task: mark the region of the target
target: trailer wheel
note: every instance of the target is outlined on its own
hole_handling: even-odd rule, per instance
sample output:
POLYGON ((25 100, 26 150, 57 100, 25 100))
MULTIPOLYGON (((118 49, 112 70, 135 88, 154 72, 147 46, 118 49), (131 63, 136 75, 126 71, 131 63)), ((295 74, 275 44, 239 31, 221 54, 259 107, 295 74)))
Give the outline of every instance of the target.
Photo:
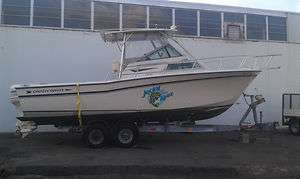
POLYGON ((102 148, 107 143, 108 133, 105 127, 102 125, 96 124, 98 125, 92 126, 88 126, 83 135, 83 137, 87 145, 92 148, 102 148))
POLYGON ((289 126, 289 129, 292 134, 296 136, 299 136, 300 134, 300 121, 296 119, 291 119, 289 126))
POLYGON ((114 140, 116 144, 120 147, 125 148, 129 148, 133 146, 137 143, 139 135, 139 132, 137 126, 133 123, 122 123, 117 126, 115 131, 114 134, 114 140))

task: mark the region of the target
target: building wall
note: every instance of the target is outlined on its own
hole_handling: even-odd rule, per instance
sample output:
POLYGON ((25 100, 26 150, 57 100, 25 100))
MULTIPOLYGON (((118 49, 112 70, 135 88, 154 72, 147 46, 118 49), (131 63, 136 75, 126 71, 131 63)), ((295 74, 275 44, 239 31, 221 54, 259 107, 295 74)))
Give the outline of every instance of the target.
POLYGON ((292 13, 288 13, 287 21, 288 33, 288 41, 291 42, 296 43, 300 43, 300 26, 298 22, 300 17, 300 14, 292 13))
MULTIPOLYGON (((1 62, 0 69, 0 132, 14 131, 16 122, 14 109, 9 100, 9 89, 11 85, 21 83, 44 83, 98 81, 105 80, 111 69, 111 61, 118 59, 118 51, 115 46, 103 43, 99 33, 93 32, 74 31, 43 29, 4 27, 0 27, 0 58, 1 62)), ((282 54, 282 57, 276 57, 272 60, 271 67, 280 67, 280 69, 274 70, 265 70, 250 86, 247 90, 248 93, 263 94, 266 98, 267 102, 258 108, 263 112, 265 121, 281 121, 281 96, 283 92, 300 92, 299 72, 300 62, 300 44, 291 43, 239 41, 229 41, 218 39, 188 38, 180 38, 186 48, 190 50, 192 54, 198 58, 208 57, 240 55, 251 55, 282 54)), ((204 123, 219 124, 237 124, 243 113, 246 109, 246 106, 242 98, 227 112, 214 119, 206 121, 204 123)))

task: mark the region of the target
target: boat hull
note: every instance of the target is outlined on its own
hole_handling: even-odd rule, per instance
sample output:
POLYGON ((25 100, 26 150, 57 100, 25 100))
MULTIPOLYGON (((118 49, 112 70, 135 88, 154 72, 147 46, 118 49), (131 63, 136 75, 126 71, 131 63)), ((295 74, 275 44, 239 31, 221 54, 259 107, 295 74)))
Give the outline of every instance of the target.
POLYGON ((180 121, 193 120, 191 121, 203 120, 214 117, 226 111, 239 97, 243 91, 257 75, 258 71, 226 71, 228 72, 200 73, 178 74, 148 77, 136 79, 130 79, 100 83, 69 84, 21 86, 15 87, 17 101, 18 119, 33 121, 40 125, 73 125, 76 121, 79 108, 85 121, 98 119, 105 120, 126 120, 130 119, 135 120, 159 122, 164 121, 180 121), (76 105, 79 101, 81 106, 76 105))

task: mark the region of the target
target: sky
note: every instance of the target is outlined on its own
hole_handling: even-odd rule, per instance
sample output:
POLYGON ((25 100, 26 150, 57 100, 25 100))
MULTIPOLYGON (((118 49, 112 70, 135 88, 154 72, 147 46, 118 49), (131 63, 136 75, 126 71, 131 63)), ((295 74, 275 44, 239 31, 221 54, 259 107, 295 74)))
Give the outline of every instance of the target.
POLYGON ((300 12, 300 0, 172 0, 174 1, 193 2, 203 3, 210 4, 216 4, 223 5, 236 6, 249 7, 254 8, 265 9, 278 10, 285 11, 300 12))

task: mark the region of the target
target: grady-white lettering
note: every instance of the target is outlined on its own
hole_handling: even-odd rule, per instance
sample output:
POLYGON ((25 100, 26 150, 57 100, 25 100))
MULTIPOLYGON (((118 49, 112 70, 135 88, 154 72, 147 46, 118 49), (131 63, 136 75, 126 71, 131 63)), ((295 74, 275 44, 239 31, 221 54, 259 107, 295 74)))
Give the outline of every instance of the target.
POLYGON ((31 92, 35 94, 38 93, 61 93, 65 91, 67 91, 67 89, 60 88, 58 89, 35 89, 31 92))

